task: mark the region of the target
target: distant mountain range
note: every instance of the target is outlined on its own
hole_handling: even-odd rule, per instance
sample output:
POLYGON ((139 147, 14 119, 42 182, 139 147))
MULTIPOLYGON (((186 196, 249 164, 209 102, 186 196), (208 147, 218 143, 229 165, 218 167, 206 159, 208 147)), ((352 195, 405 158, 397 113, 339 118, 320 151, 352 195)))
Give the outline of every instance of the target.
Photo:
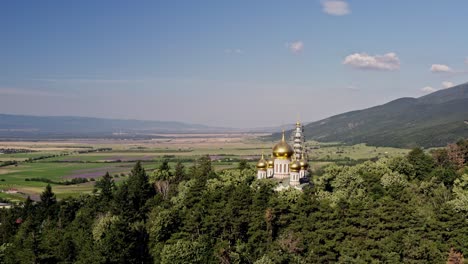
POLYGON ((202 125, 168 121, 150 121, 134 120, 112 119, 83 117, 63 116, 41 116, 19 115, 0 114, 0 138, 21 138, 68 137, 99 137, 112 135, 126 137, 147 135, 153 133, 195 133, 218 132, 228 131, 228 128, 213 127, 202 125))
MULTIPOLYGON (((462 138, 468 138, 468 82, 448 89, 443 89, 419 98, 400 98, 385 104, 362 110, 348 112, 310 123, 305 126, 305 138, 326 142, 337 141, 350 144, 361 143, 377 146, 411 147, 418 146, 428 147, 443 146, 462 138)), ((274 137, 279 139, 279 134, 275 133, 274 137)))
MULTIPOLYGON (((448 89, 444 89, 419 98, 401 98, 385 104, 362 110, 347 112, 305 125, 305 138, 326 142, 338 141, 349 144, 364 143, 376 146, 410 147, 417 146, 429 147, 442 146, 462 138, 468 138, 468 82, 448 89)), ((155 133, 192 133, 257 132, 275 132, 270 138, 280 138, 280 127, 270 127, 250 129, 238 129, 217 127, 179 122, 130 120, 82 117, 16 115, 0 114, 0 139, 27 139, 89 137, 123 137, 153 138, 155 133)))

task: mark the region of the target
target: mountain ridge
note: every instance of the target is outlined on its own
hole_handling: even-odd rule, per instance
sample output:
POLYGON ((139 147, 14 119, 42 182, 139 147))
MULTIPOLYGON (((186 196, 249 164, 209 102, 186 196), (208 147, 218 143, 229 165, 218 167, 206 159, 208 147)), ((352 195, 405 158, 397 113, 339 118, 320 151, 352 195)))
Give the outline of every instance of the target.
POLYGON ((24 115, 0 114, 0 136, 4 138, 13 137, 32 137, 36 136, 45 137, 49 135, 53 137, 59 135, 62 137, 71 136, 83 136, 90 137, 94 135, 102 136, 103 135, 111 135, 114 133, 138 134, 139 133, 173 133, 220 132, 229 130, 229 128, 213 127, 205 125, 187 123, 175 121, 134 120, 132 119, 119 119, 73 116, 46 116, 24 115))
MULTIPOLYGON (((405 97, 396 99, 384 104, 375 106, 360 110, 356 110, 336 115, 305 125, 305 138, 326 142, 338 141, 348 144, 366 143, 370 145, 380 146, 409 147, 421 146, 426 147, 438 147, 468 137, 468 127, 464 121, 468 118, 468 82, 454 87, 442 90, 417 98, 405 97)), ((274 133, 273 138, 279 138, 279 133, 274 133)))

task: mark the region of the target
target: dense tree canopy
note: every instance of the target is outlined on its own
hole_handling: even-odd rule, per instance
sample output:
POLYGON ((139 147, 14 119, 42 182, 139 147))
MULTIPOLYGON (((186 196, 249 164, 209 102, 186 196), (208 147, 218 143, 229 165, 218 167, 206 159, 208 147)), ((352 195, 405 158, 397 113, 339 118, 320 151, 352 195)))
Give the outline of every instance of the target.
POLYGON ((329 165, 321 175, 312 175, 311 185, 302 191, 291 189, 279 192, 273 192, 274 180, 255 180, 255 171, 243 161, 238 168, 214 173, 209 157, 202 157, 186 171, 180 162, 172 169, 166 161, 154 171, 147 173, 138 162, 128 179, 118 184, 107 174, 96 183, 96 191, 92 194, 57 201, 50 185, 46 187, 40 201, 35 203, 28 199, 24 204, 0 211, 0 263, 271 263, 446 263, 449 259, 459 262, 468 251, 468 190, 467 141, 461 141, 456 144, 429 153, 417 148, 404 157, 365 162, 354 166, 329 165))

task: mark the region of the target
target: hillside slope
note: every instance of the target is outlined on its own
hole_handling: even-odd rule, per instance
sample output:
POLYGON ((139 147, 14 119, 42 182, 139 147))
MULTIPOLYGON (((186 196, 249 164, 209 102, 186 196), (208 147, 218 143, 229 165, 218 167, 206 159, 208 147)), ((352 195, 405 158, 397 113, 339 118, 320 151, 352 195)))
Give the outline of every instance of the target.
POLYGON ((450 142, 454 142, 461 138, 468 138, 468 126, 464 121, 468 119, 468 82, 452 88, 441 90, 419 98, 401 98, 385 104, 362 110, 349 112, 341 114, 315 122, 307 124, 305 128, 305 134, 307 138, 325 142, 338 141, 350 144, 361 143, 366 143, 370 145, 381 146, 407 147, 420 146, 426 147, 443 146, 450 142))

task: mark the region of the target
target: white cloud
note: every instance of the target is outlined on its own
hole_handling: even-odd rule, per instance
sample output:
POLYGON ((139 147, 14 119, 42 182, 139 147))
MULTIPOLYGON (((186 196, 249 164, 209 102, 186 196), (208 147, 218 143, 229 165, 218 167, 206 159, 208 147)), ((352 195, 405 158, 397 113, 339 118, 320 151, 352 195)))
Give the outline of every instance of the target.
POLYGON ((454 83, 449 81, 446 81, 442 82, 443 89, 444 88, 449 88, 454 86, 454 83))
POLYGON ((400 61, 395 53, 391 52, 383 55, 378 55, 372 56, 365 53, 356 53, 349 55, 344 59, 343 64, 352 66, 353 67, 361 69, 382 70, 398 70, 400 67, 400 61))
POLYGON ((339 16, 345 15, 351 13, 351 11, 347 2, 343 0, 323 0, 322 2, 323 12, 324 12, 330 15, 339 16))
POLYGON ((295 41, 297 42, 287 43, 286 44, 287 48, 292 52, 295 53, 299 53, 303 51, 304 47, 304 43, 301 41, 295 41))
POLYGON ((430 70, 431 72, 438 73, 447 72, 451 72, 453 71, 449 66, 442 64, 432 64, 430 70))
POLYGON ((425 93, 431 93, 436 91, 437 90, 432 87, 428 86, 421 88, 421 91, 425 93))
POLYGON ((427 86, 420 89, 422 92, 427 93, 431 93, 439 90, 444 89, 450 88, 454 86, 454 83, 453 83, 449 81, 446 81, 442 82, 442 88, 439 89, 431 87, 432 86, 427 86))
POLYGON ((464 63, 468 65, 468 57, 466 57, 464 62, 466 62, 464 63))

